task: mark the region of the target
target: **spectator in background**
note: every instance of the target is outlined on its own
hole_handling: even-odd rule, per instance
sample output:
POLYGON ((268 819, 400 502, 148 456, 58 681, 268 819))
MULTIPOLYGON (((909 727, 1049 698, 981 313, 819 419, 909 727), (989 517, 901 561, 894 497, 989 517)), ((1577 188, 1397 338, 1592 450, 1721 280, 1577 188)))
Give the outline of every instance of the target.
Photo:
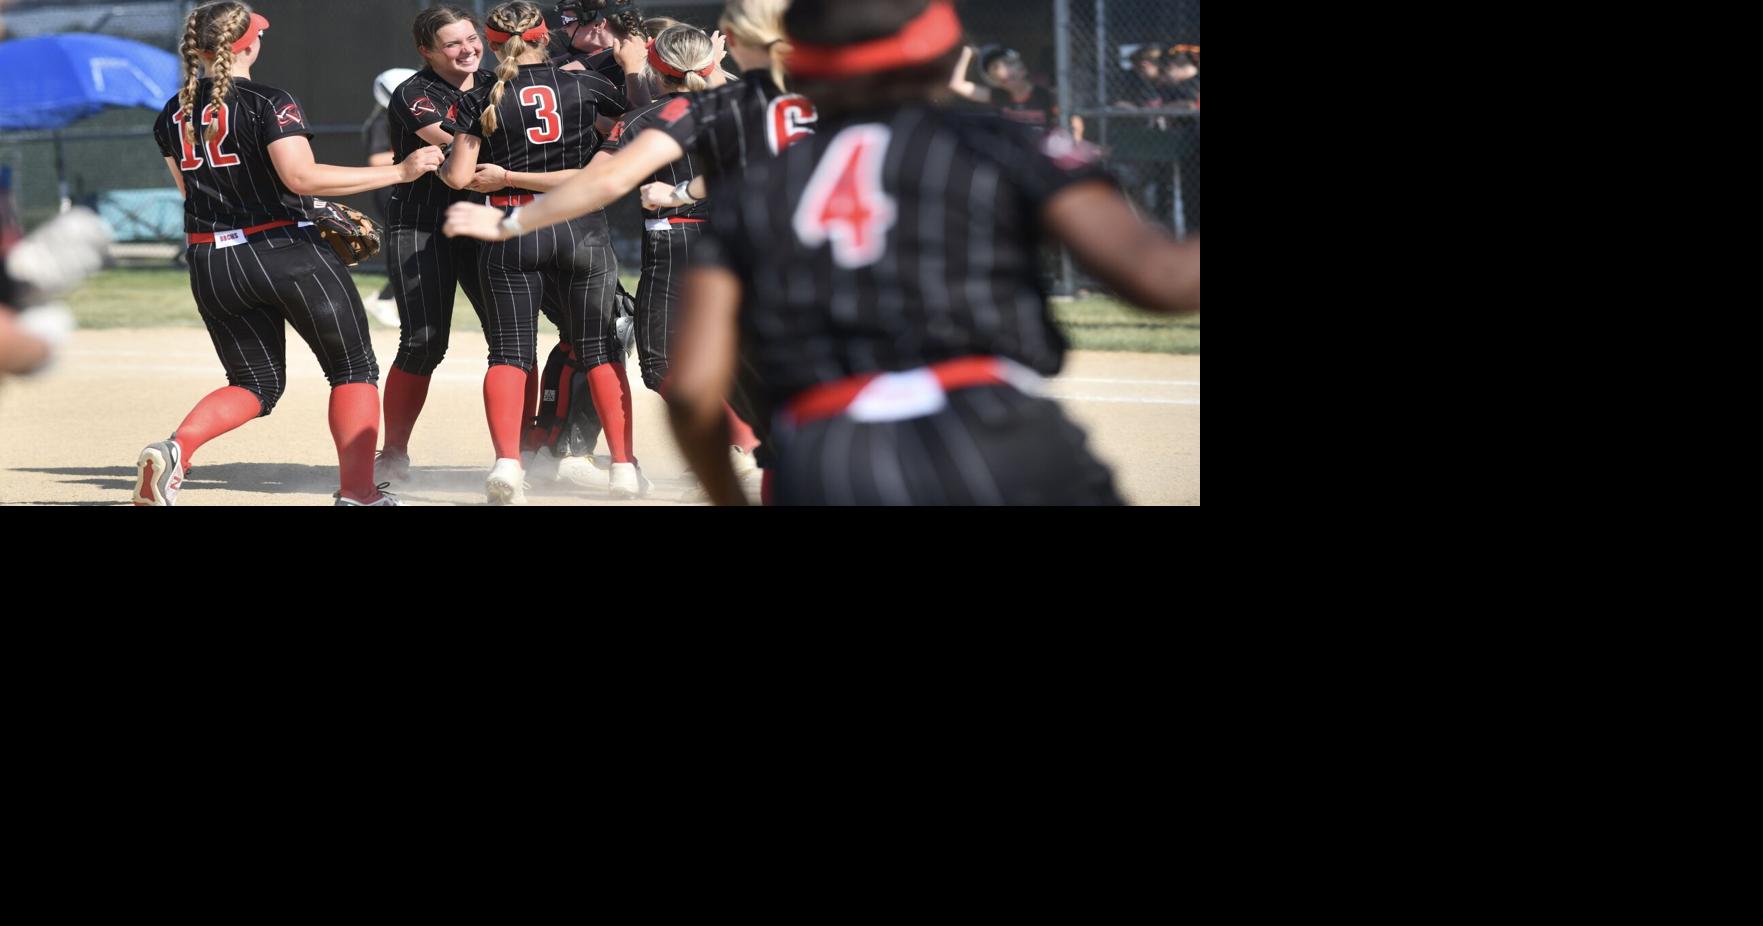
POLYGON ((1199 46, 1178 44, 1171 47, 1163 57, 1161 71, 1157 81, 1165 105, 1196 109, 1200 107, 1199 46))
POLYGON ((1114 106, 1128 108, 1153 108, 1161 106, 1164 98, 1159 82, 1162 76, 1162 48, 1157 45, 1144 45, 1132 52, 1130 57, 1131 69, 1121 76, 1114 98, 1114 106))
MULTIPOLYGON (((362 138, 369 166, 390 166, 395 162, 390 133, 387 107, 396 88, 416 74, 415 70, 407 68, 392 68, 383 72, 375 78, 372 89, 375 106, 362 128, 362 138)), ((368 313, 383 324, 399 326, 400 322, 393 288, 390 279, 375 299, 367 300, 365 304, 368 313)), ((378 214, 376 218, 382 226, 389 225, 391 188, 387 187, 372 192, 372 201, 378 214)))
MULTIPOLYGON (((977 54, 980 72, 989 87, 981 87, 966 79, 967 70, 976 55, 972 46, 964 49, 950 86, 958 94, 970 100, 996 107, 1004 118, 1049 131, 1061 125, 1059 107, 1048 89, 1030 82, 1027 69, 1017 51, 1000 45, 988 45, 977 54)), ((1083 120, 1074 116, 1069 127, 1074 137, 1081 141, 1083 135, 1083 120)))
MULTIPOLYGON (((1200 120, 1196 118, 1170 118, 1168 128, 1175 151, 1179 182, 1180 208, 1183 224, 1181 230, 1188 235, 1198 234, 1201 227, 1200 205, 1201 199, 1201 157, 1200 120)), ((1200 109, 1199 46, 1178 44, 1169 48, 1163 59, 1163 73, 1161 81, 1166 109, 1190 110, 1196 112, 1200 109)))

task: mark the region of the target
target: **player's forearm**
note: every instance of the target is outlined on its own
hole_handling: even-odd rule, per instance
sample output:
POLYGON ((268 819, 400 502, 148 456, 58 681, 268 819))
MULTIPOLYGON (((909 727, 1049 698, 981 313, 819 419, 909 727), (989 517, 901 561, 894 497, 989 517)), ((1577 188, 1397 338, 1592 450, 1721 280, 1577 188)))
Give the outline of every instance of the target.
POLYGON ((627 73, 624 80, 624 88, 626 97, 633 109, 638 109, 653 102, 654 96, 651 86, 640 71, 627 73))
POLYGON ((574 176, 521 209, 519 221, 524 230, 529 231, 555 224, 599 210, 629 189, 618 189, 618 183, 604 171, 590 168, 573 171, 574 176))
POLYGON ((337 197, 375 190, 402 182, 403 169, 394 165, 367 167, 345 167, 315 163, 302 168, 295 176, 282 178, 289 190, 300 196, 337 197))
POLYGON ((579 168, 549 172, 534 173, 507 171, 505 186, 544 192, 555 190, 583 171, 579 168))
POLYGON ((1198 238, 1180 242, 1136 216, 1120 193, 1110 185, 1100 180, 1076 184, 1055 194, 1043 209, 1042 220, 1049 233, 1068 247, 1079 264, 1123 298, 1151 311, 1178 314, 1200 311, 1200 247, 1198 238))

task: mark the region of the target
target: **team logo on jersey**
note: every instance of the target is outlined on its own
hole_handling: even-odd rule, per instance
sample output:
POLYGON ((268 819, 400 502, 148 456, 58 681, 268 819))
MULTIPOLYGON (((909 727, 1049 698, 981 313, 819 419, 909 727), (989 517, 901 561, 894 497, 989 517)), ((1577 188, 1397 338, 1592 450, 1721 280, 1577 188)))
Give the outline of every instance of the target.
POLYGON ((414 116, 431 115, 438 117, 440 115, 434 103, 427 96, 413 101, 410 105, 411 112, 414 116))
POLYGON ((679 97, 669 103, 657 113, 657 118, 660 122, 671 125, 684 116, 690 108, 691 102, 687 97, 679 97))
POLYGON ((277 110, 278 127, 284 128, 294 125, 304 125, 303 116, 298 106, 294 104, 287 104, 277 110))
POLYGON ((457 111, 458 113, 457 103, 455 103, 450 105, 446 117, 447 121, 457 121, 457 111))
POLYGON ((612 142, 616 142, 621 139, 626 127, 626 123, 621 120, 614 125, 610 130, 608 136, 608 141, 612 142))

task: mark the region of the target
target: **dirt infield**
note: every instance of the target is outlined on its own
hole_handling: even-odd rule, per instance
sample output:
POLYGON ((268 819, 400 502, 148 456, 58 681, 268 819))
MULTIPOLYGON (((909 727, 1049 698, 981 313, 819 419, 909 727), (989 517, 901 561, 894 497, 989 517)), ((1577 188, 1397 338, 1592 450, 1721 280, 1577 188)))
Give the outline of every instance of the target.
MULTIPOLYGON (((63 353, 59 367, 43 376, 0 383, 0 505, 128 505, 136 456, 143 444, 167 436, 198 398, 225 382, 205 332, 198 329, 81 331, 63 353)), ((1200 359, 1195 355, 1077 352, 1047 389, 1090 434, 1092 449, 1114 468, 1120 489, 1131 503, 1145 505, 1200 505, 1200 359)), ((311 353, 290 334, 290 385, 273 415, 224 436, 199 451, 179 506, 328 505, 336 488, 336 453, 326 425, 327 386, 311 353)), ((437 373, 411 448, 417 479, 400 494, 412 505, 483 505, 483 478, 493 460, 482 412, 481 386, 485 346, 481 333, 454 332, 448 359, 437 373)), ((528 496, 534 505, 676 505, 693 483, 666 427, 664 409, 657 395, 644 389, 632 363, 636 449, 656 492, 640 502, 617 502, 570 487, 534 485, 528 496)), ((396 331, 379 331, 373 341, 383 367, 396 352, 396 331)))

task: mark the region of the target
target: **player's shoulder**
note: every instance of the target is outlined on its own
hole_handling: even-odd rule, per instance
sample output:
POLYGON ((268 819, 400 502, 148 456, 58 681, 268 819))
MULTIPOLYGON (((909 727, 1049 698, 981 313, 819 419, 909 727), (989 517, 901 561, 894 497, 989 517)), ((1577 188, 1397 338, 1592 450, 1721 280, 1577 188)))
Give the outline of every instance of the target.
POLYGON ((560 86, 569 86, 579 90, 590 90, 603 93, 615 92, 618 88, 605 76, 594 70, 564 70, 554 67, 551 72, 555 74, 560 86))
POLYGON ((279 103, 288 100, 292 100, 293 96, 289 91, 247 79, 233 80, 233 91, 242 98, 248 100, 279 103))

